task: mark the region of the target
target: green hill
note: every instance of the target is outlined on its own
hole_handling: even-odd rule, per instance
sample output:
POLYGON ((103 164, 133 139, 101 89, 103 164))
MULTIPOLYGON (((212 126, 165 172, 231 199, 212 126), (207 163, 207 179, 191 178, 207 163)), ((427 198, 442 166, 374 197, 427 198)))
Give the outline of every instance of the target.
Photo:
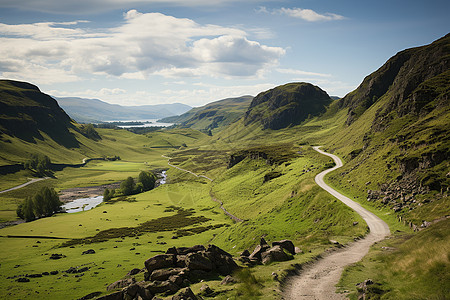
POLYGON ((326 111, 326 106, 330 104, 332 100, 327 93, 322 90, 318 87, 308 83, 289 83, 261 93, 254 98, 248 110, 245 115, 244 122, 246 126, 255 122, 260 122, 264 129, 279 129, 294 125, 298 125, 308 118, 317 116, 326 111))
POLYGON ((6 134, 33 143, 36 139, 43 140, 42 132, 46 134, 57 143, 69 148, 78 146, 78 142, 73 134, 68 130, 76 128, 69 116, 60 108, 55 100, 49 96, 40 92, 37 87, 29 83, 6 80, 0 80, 0 133, 3 138, 6 134))
POLYGON ((176 123, 183 128, 191 128, 203 131, 208 131, 217 132, 221 130, 225 127, 234 122, 243 116, 253 98, 252 96, 241 96, 243 97, 229 98, 213 102, 200 107, 194 108, 179 116, 168 117, 160 120, 161 122, 176 123))

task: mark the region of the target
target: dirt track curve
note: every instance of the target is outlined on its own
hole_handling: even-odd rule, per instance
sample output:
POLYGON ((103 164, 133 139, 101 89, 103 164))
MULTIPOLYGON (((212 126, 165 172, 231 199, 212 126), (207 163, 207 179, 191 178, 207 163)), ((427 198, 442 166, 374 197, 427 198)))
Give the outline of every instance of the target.
POLYGON ((326 184, 323 179, 325 175, 343 166, 342 161, 336 156, 325 152, 316 147, 312 147, 317 151, 332 158, 337 166, 319 173, 315 178, 315 182, 325 190, 361 215, 370 229, 370 233, 363 239, 351 244, 347 247, 331 253, 303 270, 299 276, 292 277, 284 289, 284 299, 292 300, 295 299, 313 299, 317 300, 322 299, 326 300, 333 299, 345 299, 345 294, 337 294, 335 286, 338 282, 343 270, 345 266, 360 260, 367 254, 371 245, 385 238, 390 232, 388 225, 374 214, 368 211, 352 200, 336 191, 326 184))

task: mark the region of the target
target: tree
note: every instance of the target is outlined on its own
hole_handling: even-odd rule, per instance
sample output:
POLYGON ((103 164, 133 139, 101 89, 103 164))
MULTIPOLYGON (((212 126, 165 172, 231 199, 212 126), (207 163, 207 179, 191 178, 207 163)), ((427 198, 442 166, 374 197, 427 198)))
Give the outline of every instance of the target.
POLYGON ((56 212, 60 211, 62 203, 60 202, 59 197, 57 193, 53 188, 43 187, 35 194, 31 197, 27 197, 18 207, 16 212, 18 217, 26 220, 27 221, 31 221, 37 218, 47 217, 52 215, 56 212))
POLYGON ((130 195, 134 192, 135 188, 135 183, 133 178, 132 177, 128 177, 125 181, 122 182, 120 186, 121 190, 124 195, 130 195))
POLYGON ((51 162, 49 157, 45 155, 32 154, 28 160, 24 163, 24 168, 27 169, 34 171, 39 175, 44 175, 45 173, 51 169, 51 162))
POLYGON ((155 187, 156 177, 152 172, 141 171, 138 177, 138 182, 142 184, 143 190, 143 191, 147 191, 152 189, 155 187))
POLYGON ((114 189, 110 190, 107 188, 106 188, 103 194, 103 201, 107 202, 107 201, 111 200, 112 197, 113 199, 115 192, 115 190, 114 189))

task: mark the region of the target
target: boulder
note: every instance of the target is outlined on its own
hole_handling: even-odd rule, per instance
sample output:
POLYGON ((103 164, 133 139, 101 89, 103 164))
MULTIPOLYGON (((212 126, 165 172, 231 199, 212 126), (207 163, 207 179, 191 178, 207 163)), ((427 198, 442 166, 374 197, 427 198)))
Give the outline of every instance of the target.
POLYGON ((281 246, 278 245, 271 248, 267 251, 262 253, 262 263, 266 265, 272 263, 270 262, 279 261, 285 261, 291 259, 291 257, 286 253, 285 252, 281 246))
POLYGON ((184 285, 184 280, 182 276, 178 275, 172 275, 167 279, 172 282, 178 286, 180 286, 180 287, 184 285))
POLYGON ((234 283, 236 283, 236 281, 232 276, 228 275, 221 281, 221 285, 226 285, 234 283))
POLYGON ((132 276, 137 274, 141 272, 141 269, 137 268, 135 268, 131 270, 127 273, 127 275, 132 276))
POLYGON ((231 255, 225 251, 214 245, 209 245, 205 254, 213 264, 217 272, 222 275, 227 275, 231 274, 234 270, 238 269, 238 266, 233 259, 231 255))
POLYGON ((177 255, 176 258, 175 266, 179 268, 185 268, 186 266, 186 255, 177 255))
POLYGON ((254 250, 249 256, 250 260, 256 259, 260 261, 262 260, 261 254, 270 248, 270 246, 266 244, 264 245, 257 245, 254 250))
POLYGON ((198 252, 196 253, 189 253, 186 257, 186 265, 189 270, 200 270, 209 272, 209 271, 213 270, 213 264, 209 258, 205 255, 205 252, 198 252))
POLYGON ((142 287, 145 289, 149 292, 153 294, 157 294, 161 293, 172 294, 176 293, 180 288, 179 286, 170 281, 153 281, 148 283, 147 283, 142 287))
POLYGON ((157 255, 145 261, 145 266, 149 273, 151 274, 154 270, 166 268, 175 267, 175 255, 171 254, 160 254, 162 255, 157 255))
POLYGON ((214 292, 213 291, 207 284, 203 284, 200 288, 200 293, 203 295, 212 295, 214 292))
POLYGON ((190 253, 201 252, 199 251, 204 251, 206 250, 204 246, 202 245, 194 245, 196 246, 188 247, 182 247, 176 248, 177 254, 180 255, 186 255, 190 253))
POLYGON ((246 257, 250 256, 250 254, 249 250, 245 249, 247 250, 245 250, 239 255, 242 257, 246 257))
POLYGON ((182 289, 178 294, 172 297, 172 300, 198 300, 198 299, 189 287, 182 289))
POLYGON ((163 281, 168 280, 169 277, 173 275, 178 275, 181 273, 185 274, 183 273, 187 270, 183 268, 169 268, 167 269, 161 269, 155 270, 151 273, 150 278, 150 280, 155 281, 163 281))
POLYGON ((133 278, 129 278, 125 279, 122 279, 115 282, 111 284, 107 287, 107 291, 110 291, 116 289, 123 288, 135 283, 137 281, 133 278))
POLYGON ((94 249, 89 249, 87 250, 82 252, 82 255, 89 254, 95 254, 96 253, 94 249))
POLYGON ((153 299, 153 295, 149 290, 145 289, 144 284, 145 286, 145 282, 139 282, 124 288, 122 291, 123 295, 123 299, 136 299, 149 300, 153 299))
POLYGON ((286 250, 293 255, 295 254, 295 247, 292 241, 288 240, 284 239, 286 240, 276 241, 272 243, 272 247, 279 245, 280 246, 284 249, 286 250))

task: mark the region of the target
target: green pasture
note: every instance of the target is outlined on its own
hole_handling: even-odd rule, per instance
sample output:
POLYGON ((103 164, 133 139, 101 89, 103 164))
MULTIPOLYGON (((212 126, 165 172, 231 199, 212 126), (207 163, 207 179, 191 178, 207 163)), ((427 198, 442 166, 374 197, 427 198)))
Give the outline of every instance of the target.
POLYGON ((160 186, 152 191, 140 194, 135 196, 136 202, 117 202, 113 204, 104 204, 90 211, 71 214, 60 214, 28 223, 6 228, 0 230, 0 245, 5 251, 0 252, 2 282, 0 285, 1 297, 11 299, 33 299, 38 295, 55 299, 66 299, 68 290, 71 290, 71 297, 78 298, 95 291, 105 292, 107 285, 121 278, 134 267, 142 268, 144 260, 163 251, 172 246, 186 246, 198 244, 207 244, 215 235, 220 233, 232 223, 217 207, 210 199, 207 185, 195 182, 160 186), (193 209, 193 216, 201 216, 211 220, 196 224, 181 229, 197 228, 213 225, 222 226, 216 229, 211 229, 195 234, 171 239, 176 233, 176 229, 168 231, 163 227, 154 232, 148 232, 138 236, 128 237, 117 237, 100 243, 76 244, 71 247, 60 247, 63 242, 93 236, 111 228, 135 227, 147 221, 164 217, 174 216, 176 212, 173 207, 182 207, 186 209, 193 209), (50 275, 39 278, 31 278, 29 283, 20 283, 6 277, 54 271, 58 269, 59 275, 50 275), (68 274, 61 272, 77 265, 90 267, 83 277, 75 277, 75 274, 68 274), (54 253, 62 254, 67 256, 59 260, 50 260, 49 256, 54 253), (94 249, 97 253, 89 255, 81 255, 86 249, 94 249), (5 236, 31 236, 28 238, 9 238, 5 236))

